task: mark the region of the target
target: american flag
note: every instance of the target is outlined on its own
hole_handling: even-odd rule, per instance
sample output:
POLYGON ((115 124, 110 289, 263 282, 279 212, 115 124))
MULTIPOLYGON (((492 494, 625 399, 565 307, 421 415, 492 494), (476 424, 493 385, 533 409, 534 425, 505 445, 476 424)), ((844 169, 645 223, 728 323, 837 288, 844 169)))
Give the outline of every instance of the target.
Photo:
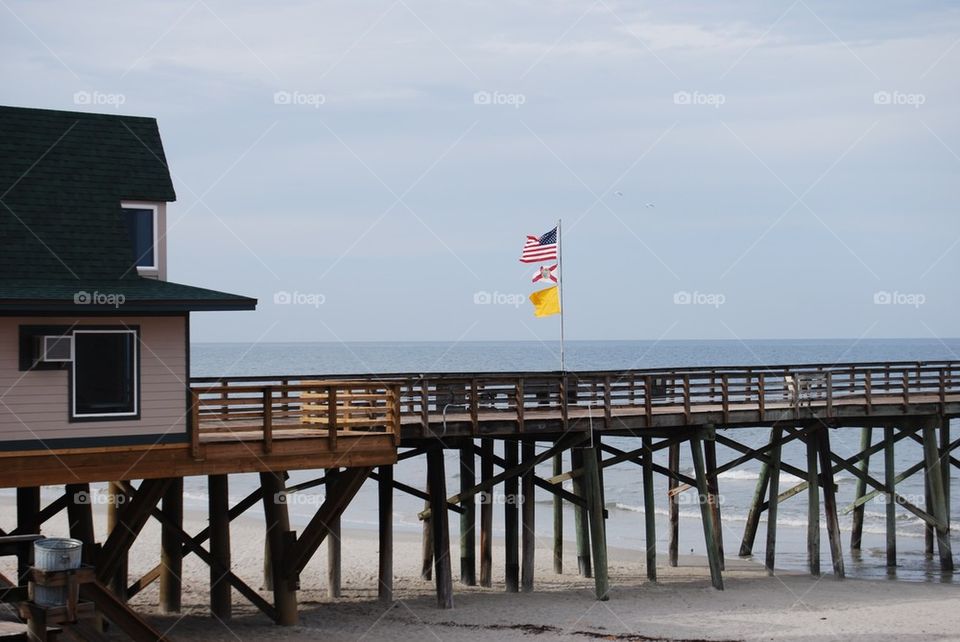
POLYGON ((539 237, 533 236, 527 236, 520 260, 520 262, 529 263, 536 263, 557 260, 557 229, 556 227, 539 237))

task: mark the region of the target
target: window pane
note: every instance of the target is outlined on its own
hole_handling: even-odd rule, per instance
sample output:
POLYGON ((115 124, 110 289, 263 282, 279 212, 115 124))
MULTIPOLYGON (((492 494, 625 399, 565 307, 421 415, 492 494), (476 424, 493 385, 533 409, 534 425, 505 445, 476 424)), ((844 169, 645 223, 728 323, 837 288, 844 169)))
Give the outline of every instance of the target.
POLYGON ((135 412, 135 337, 133 333, 92 333, 76 332, 75 337, 75 361, 74 365, 75 411, 77 415, 88 415, 135 412))
POLYGON ((154 211, 150 209, 123 208, 126 219, 134 257, 135 264, 140 267, 155 267, 154 252, 154 228, 153 219, 154 211))

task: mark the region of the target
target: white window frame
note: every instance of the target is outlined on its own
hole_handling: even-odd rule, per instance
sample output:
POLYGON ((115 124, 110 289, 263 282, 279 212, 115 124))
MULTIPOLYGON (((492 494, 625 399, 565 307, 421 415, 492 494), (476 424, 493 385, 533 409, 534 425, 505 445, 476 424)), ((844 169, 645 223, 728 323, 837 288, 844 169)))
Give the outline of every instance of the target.
MULTIPOLYGON (((153 265, 149 266, 136 266, 139 274, 154 275, 158 275, 160 267, 159 262, 160 242, 158 233, 159 207, 157 204, 153 203, 130 201, 122 201, 120 207, 124 210, 129 209, 152 210, 153 244, 153 250, 154 258, 153 265)), ((134 256, 136 262, 140 257, 134 256)))
POLYGON ((139 414, 139 368, 138 331, 133 329, 77 329, 73 331, 75 345, 77 334, 129 334, 133 336, 133 412, 101 413, 78 413, 76 406, 77 400, 76 387, 77 383, 76 358, 71 364, 71 417, 75 419, 102 418, 135 417, 139 414))

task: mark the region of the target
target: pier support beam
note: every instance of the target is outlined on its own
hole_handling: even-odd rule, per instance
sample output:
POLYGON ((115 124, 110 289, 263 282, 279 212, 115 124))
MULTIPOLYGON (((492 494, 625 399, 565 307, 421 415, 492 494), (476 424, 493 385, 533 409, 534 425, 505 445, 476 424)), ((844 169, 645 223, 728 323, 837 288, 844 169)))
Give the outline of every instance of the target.
MULTIPOLYGON (((460 516, 460 580, 463 585, 472 586, 477 584, 476 571, 476 507, 475 496, 471 494, 464 496, 461 505, 464 509, 460 516)), ((473 487, 476 482, 474 448, 472 439, 460 449, 460 488, 462 493, 473 487)))
MULTIPOLYGON (((587 509, 583 507, 574 505, 574 525, 576 533, 576 538, 578 565, 578 569, 581 576, 588 578, 592 576, 590 553, 590 529, 587 509)), ((587 500, 587 493, 586 482, 583 475, 573 477, 572 481, 574 494, 581 499, 587 500)), ((571 449, 572 468, 575 470, 583 468, 584 464, 583 448, 576 447, 571 449)))
MULTIPOLYGON (((523 592, 532 592, 534 585, 534 571, 536 542, 535 529, 535 469, 532 467, 522 474, 522 502, 521 506, 522 522, 522 553, 521 576, 521 587, 523 592)), ((522 459, 524 463, 533 461, 536 456, 535 442, 531 440, 522 441, 522 459)))
POLYGON ((894 427, 884 427, 884 453, 885 485, 891 492, 885 494, 886 558, 886 564, 889 569, 897 566, 896 505, 897 507, 894 491, 896 483, 895 466, 895 456, 894 427))
MULTIPOLYGON (((433 553, 434 549, 433 540, 432 511, 431 515, 422 520, 422 544, 421 548, 422 552, 421 578, 428 581, 432 580, 433 574, 433 553)), ((429 498, 430 492, 429 478, 426 485, 426 492, 428 496, 424 503, 424 508, 431 509, 431 503, 429 498)))
POLYGON ((609 586, 603 496, 600 479, 598 461, 597 457, 599 449, 595 447, 581 448, 584 476, 589 510, 590 541, 592 546, 593 569, 595 584, 595 593, 598 600, 605 601, 609 599, 609 586))
POLYGON ((709 502, 710 497, 707 483, 702 443, 702 439, 696 435, 690 438, 691 451, 697 485, 698 501, 700 508, 712 585, 719 590, 723 590, 723 582, 718 550, 713 532, 714 525, 712 512, 709 502))
POLYGON ((773 575, 775 571, 777 523, 778 512, 780 468, 782 449, 782 429, 775 428, 771 435, 773 447, 770 452, 769 485, 769 493, 767 513, 767 521, 765 555, 765 566, 769 574, 773 575))
POLYGON ((378 599, 387 602, 393 602, 393 485, 394 469, 393 465, 379 466, 378 495, 379 531, 379 566, 378 599))
POLYGON ((823 486, 824 508, 834 574, 837 579, 841 579, 845 576, 844 563, 842 553, 840 528, 838 518, 833 470, 831 459, 831 455, 829 429, 824 426, 813 432, 818 445, 820 469, 823 486))
MULTIPOLYGON (((159 581, 159 606, 162 613, 180 613, 182 605, 182 579, 183 551, 178 532, 165 523, 161 527, 161 559, 159 581)), ((162 500, 162 511, 168 521, 182 529, 183 521, 183 478, 172 478, 162 500)))
MULTIPOLYGON (((222 568, 230 570, 231 564, 228 476, 224 475, 210 475, 208 479, 208 492, 210 531, 210 554, 222 568)), ((232 592, 230 584, 216 566, 210 566, 210 608, 213 615, 223 621, 232 617, 232 592)))
MULTIPOLYGON (((563 498, 556 494, 553 497, 553 565, 554 573, 559 575, 563 573, 563 498)), ((563 457, 562 453, 557 453, 553 458, 553 476, 561 475, 563 471, 563 457)))
MULTIPOLYGON (((39 517, 41 500, 39 487, 17 487, 16 492, 17 531, 22 534, 40 534, 41 526, 39 517)), ((18 575, 20 579, 20 584, 25 584, 27 575, 29 571, 29 559, 18 559, 18 575)), ((125 592, 125 584, 122 588, 125 592)))
MULTIPOLYGON (((852 519, 851 538, 851 542, 850 546, 852 551, 859 551, 861 547, 865 506, 863 503, 854 508, 852 519)), ((872 443, 873 427, 863 427, 861 431, 860 452, 863 453, 869 449, 872 443)), ((865 495, 867 491, 867 485, 864 478, 858 478, 856 486, 855 497, 855 501, 859 499, 865 495)), ((864 475, 869 474, 869 454, 865 454, 860 461, 859 468, 864 475)))
POLYGON ((653 484, 653 460, 652 439, 645 436, 642 440, 644 450, 643 457, 642 480, 644 503, 645 533, 646 565, 647 579, 654 583, 657 579, 657 567, 655 499, 653 484))
POLYGON ((935 530, 941 569, 945 571, 952 571, 954 567, 949 531, 947 524, 947 516, 946 495, 944 487, 940 454, 938 448, 936 431, 938 418, 924 420, 922 426, 923 447, 926 471, 932 504, 932 512, 938 523, 935 530))
MULTIPOLYGON (((770 467, 767 461, 763 461, 760 470, 747 518, 744 533, 739 552, 740 557, 751 557, 759 524, 763 504, 770 478, 770 467)), ((775 429, 774 427, 771 431, 770 441, 772 442, 775 429)))
MULTIPOLYGON (((119 514, 129 498, 125 493, 121 482, 109 482, 107 493, 107 531, 108 537, 114 533, 119 521, 119 514)), ((108 586, 120 600, 126 601, 126 593, 128 578, 128 559, 127 552, 122 553, 116 567, 116 571, 109 580, 108 586)))
POLYGON ((680 448, 680 443, 670 443, 668 454, 668 466, 670 473, 668 480, 668 508, 669 530, 669 566, 678 567, 679 533, 679 497, 676 491, 679 485, 679 481, 675 476, 679 474, 680 448))
POLYGON ((264 512, 266 521, 266 535, 272 561, 271 568, 273 579, 273 592, 277 623, 286 626, 295 626, 298 622, 298 612, 296 588, 297 581, 292 578, 288 579, 284 573, 285 565, 284 549, 291 539, 289 516, 286 502, 279 499, 285 491, 283 472, 260 472, 264 512))
POLYGON ((808 438, 805 443, 808 478, 807 483, 808 512, 807 521, 807 549, 809 570, 811 575, 817 577, 821 575, 820 521, 820 487, 818 479, 818 449, 815 439, 808 438))
POLYGON ((432 535, 434 550, 436 591, 438 607, 444 609, 454 608, 449 536, 445 469, 443 448, 433 447, 427 453, 427 458, 431 514, 430 518, 433 529, 432 535))
MULTIPOLYGON (((342 558, 341 525, 341 519, 339 515, 329 524, 329 535, 326 539, 327 543, 327 598, 334 599, 341 597, 342 558)), ((326 471, 326 488, 328 492, 336 486, 340 473, 340 468, 331 468, 326 471)))
MULTIPOLYGON (((518 515, 518 477, 512 474, 504 483, 505 494, 504 507, 505 539, 505 583, 507 592, 519 592, 519 537, 518 528, 519 524, 518 515)), ((518 451, 519 443, 507 439, 504 443, 506 467, 511 470, 519 464, 518 451)))
POLYGON ((704 443, 704 453, 710 499, 710 504, 714 521, 714 535, 719 556, 721 570, 725 569, 722 521, 719 497, 719 484, 717 468, 716 441, 708 438, 704 443))
MULTIPOLYGON (((493 505, 493 487, 480 493, 480 585, 484 587, 492 586, 493 505)), ((482 438, 481 443, 481 483, 487 483, 494 475, 494 443, 492 438, 482 438)))

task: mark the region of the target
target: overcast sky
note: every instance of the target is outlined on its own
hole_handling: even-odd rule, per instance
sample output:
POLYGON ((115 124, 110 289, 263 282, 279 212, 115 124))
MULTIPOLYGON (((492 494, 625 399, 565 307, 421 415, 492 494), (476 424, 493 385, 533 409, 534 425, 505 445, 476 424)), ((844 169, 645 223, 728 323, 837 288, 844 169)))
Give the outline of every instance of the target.
POLYGON ((169 210, 169 279, 259 297, 257 312, 195 314, 194 341, 554 339, 558 319, 535 319, 527 302, 533 269, 517 262, 525 235, 545 233, 562 216, 567 337, 577 339, 881 337, 957 337, 959 312, 956 281, 960 259, 960 73, 960 10, 945 2, 567 2, 563 1, 377 2, 73 2, 0 0, 0 70, 5 104, 155 116, 159 122, 179 199, 169 210))

